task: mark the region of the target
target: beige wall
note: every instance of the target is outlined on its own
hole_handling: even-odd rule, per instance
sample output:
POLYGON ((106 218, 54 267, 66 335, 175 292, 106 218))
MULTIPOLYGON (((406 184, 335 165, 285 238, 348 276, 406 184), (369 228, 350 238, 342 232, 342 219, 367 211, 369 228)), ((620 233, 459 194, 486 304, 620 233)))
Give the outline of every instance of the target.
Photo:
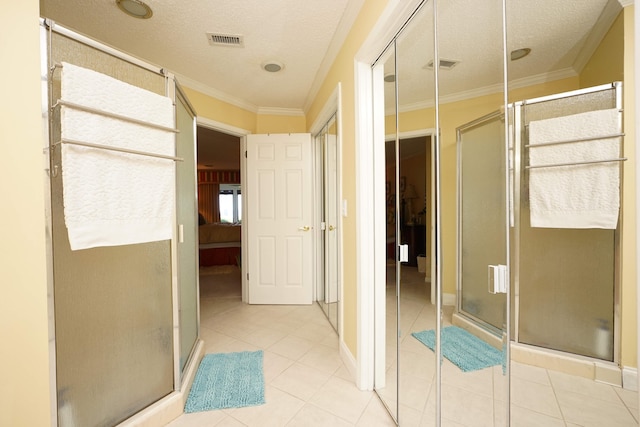
POLYGON ((0 104, 0 144, 2 148, 0 159, 0 192, 4 201, 0 210, 0 220, 4 225, 0 248, 0 264, 2 296, 0 300, 0 402, 0 425, 16 427, 48 426, 51 420, 50 399, 45 234, 43 144, 39 63, 39 0, 25 0, 17 2, 5 2, 2 9, 3 27, 0 39, 0 62, 2 66, 0 85, 3 100, 0 104))
POLYGON ((307 112, 307 124, 313 123, 339 83, 342 85, 342 184, 343 199, 347 201, 348 211, 348 216, 343 219, 343 251, 344 255, 343 298, 343 340, 353 355, 357 358, 357 287, 356 260, 357 256, 356 237, 356 225, 357 221, 356 200, 355 102, 354 58, 366 38, 387 4, 387 0, 366 0, 349 34, 311 106, 307 112))
POLYGON ((630 159, 625 163, 623 179, 622 242, 622 267, 621 300, 622 328, 621 333, 622 343, 621 364, 626 367, 637 367, 637 338, 638 331, 637 324, 637 294, 636 235, 637 231, 636 192, 635 188, 637 163, 635 126, 636 120, 634 97, 635 90, 634 47, 634 5, 624 8, 624 108, 624 130, 625 134, 624 143, 624 155, 630 159))
POLYGON ((258 115, 257 120, 256 133, 260 134, 277 133, 302 133, 307 132, 306 120, 303 115, 297 116, 275 115, 258 115))

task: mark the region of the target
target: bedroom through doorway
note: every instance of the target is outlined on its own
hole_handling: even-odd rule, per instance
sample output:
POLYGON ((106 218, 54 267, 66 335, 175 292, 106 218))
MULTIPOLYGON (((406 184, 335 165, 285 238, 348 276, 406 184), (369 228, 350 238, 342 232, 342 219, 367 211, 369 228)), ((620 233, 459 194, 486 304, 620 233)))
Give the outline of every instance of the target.
POLYGON ((231 298, 242 297, 241 271, 242 198, 241 165, 241 137, 198 125, 197 130, 197 174, 199 223, 198 228, 199 262, 201 297, 231 298))

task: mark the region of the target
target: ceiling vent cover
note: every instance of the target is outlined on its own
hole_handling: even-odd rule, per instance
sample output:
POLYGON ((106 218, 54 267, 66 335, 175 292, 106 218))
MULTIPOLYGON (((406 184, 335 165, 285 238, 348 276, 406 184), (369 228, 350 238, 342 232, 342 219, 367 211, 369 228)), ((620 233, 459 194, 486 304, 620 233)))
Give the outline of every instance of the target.
MULTIPOLYGON (((454 60, 440 59, 439 63, 439 67, 440 69, 449 70, 456 66, 459 62, 459 61, 454 60)), ((433 69, 434 61, 435 60, 431 60, 424 68, 433 69)))
POLYGON ((219 46, 244 47, 244 37, 241 35, 228 34, 216 33, 206 33, 208 38, 209 44, 219 46))

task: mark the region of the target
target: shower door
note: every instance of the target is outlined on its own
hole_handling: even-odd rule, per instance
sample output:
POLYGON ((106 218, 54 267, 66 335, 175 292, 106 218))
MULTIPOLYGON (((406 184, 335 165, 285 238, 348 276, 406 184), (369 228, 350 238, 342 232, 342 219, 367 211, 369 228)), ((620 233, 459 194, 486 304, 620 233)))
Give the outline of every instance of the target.
POLYGON ((496 289, 496 284, 507 263, 507 246, 505 170, 504 115, 495 113, 458 128, 458 150, 459 172, 458 182, 459 248, 458 274, 459 282, 458 305, 461 313, 481 324, 496 334, 500 334, 506 321, 505 316, 506 289, 496 289))

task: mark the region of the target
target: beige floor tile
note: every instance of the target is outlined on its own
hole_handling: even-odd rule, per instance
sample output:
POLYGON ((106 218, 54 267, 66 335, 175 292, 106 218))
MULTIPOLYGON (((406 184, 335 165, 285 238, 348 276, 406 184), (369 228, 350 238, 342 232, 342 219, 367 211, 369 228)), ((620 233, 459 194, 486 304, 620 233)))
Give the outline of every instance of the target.
POLYGON ((314 368, 298 363, 294 363, 271 382, 270 384, 302 400, 307 401, 312 397, 329 378, 330 374, 314 368))
POLYGON ((372 426, 387 427, 392 427, 397 426, 380 400, 374 396, 370 401, 366 407, 356 425, 358 427, 368 427, 372 426))
POLYGON ((484 395, 475 393, 447 384, 443 384, 442 389, 442 406, 441 413, 442 417, 459 424, 467 426, 482 427, 493 427, 494 414, 493 407, 493 398, 484 395))
POLYGON ((288 358, 292 360, 297 360, 309 351, 314 346, 314 342, 295 336, 288 335, 268 348, 268 350, 272 352, 288 358))
POLYGON ((617 387, 613 387, 615 391, 623 402, 624 402, 627 407, 637 409, 639 404, 638 397, 638 392, 625 389, 617 387))
POLYGON ((355 379, 351 374, 344 364, 342 364, 340 368, 334 373, 334 376, 338 377, 350 382, 355 383, 355 379))
POLYGON ((489 397, 493 397, 494 380, 493 369, 491 368, 468 372, 461 371, 458 367, 451 364, 443 364, 442 373, 443 382, 472 392, 485 395, 489 397))
POLYGON ((587 427, 598 427, 605 426, 628 427, 637 426, 638 424, 625 405, 620 402, 616 403, 612 403, 596 398, 579 393, 561 390, 557 390, 556 393, 559 404, 566 421, 587 427))
POLYGON ((217 342, 209 342, 205 341, 205 351, 207 354, 214 353, 227 353, 247 351, 256 351, 261 349, 246 342, 242 341, 238 339, 232 339, 231 341, 217 342))
POLYGON ((435 357, 434 353, 430 351, 417 353, 409 351, 405 351, 401 350, 400 357, 400 364, 403 374, 423 379, 432 380, 435 374, 436 367, 435 364, 435 357))
POLYGON ((534 382, 545 385, 551 385, 550 381, 549 376, 546 369, 534 366, 527 365, 519 362, 512 361, 510 367, 511 371, 511 375, 528 381, 534 382))
POLYGON ((342 361, 337 350, 323 345, 317 345, 313 347, 298 360, 299 362, 330 374, 335 373, 342 365, 342 361))
POLYGON ((596 382, 589 379, 570 375, 555 371, 549 371, 549 376, 554 389, 559 390, 567 391, 579 394, 583 394, 595 398, 615 403, 619 402, 620 399, 611 385, 596 382))
POLYGON ((217 411, 212 411, 200 412, 185 414, 168 424, 168 427, 190 427, 211 426, 215 426, 224 419, 228 417, 223 411, 215 410, 217 411))
MULTIPOLYGON (((246 425, 239 421, 229 416, 220 421, 218 424, 215 424, 215 427, 246 427, 246 425)), ((209 425, 206 424, 202 425, 197 426, 199 427, 209 427, 207 426, 209 425)))
POLYGON ((263 363, 264 377, 267 384, 269 383, 283 372, 295 362, 292 360, 269 351, 265 349, 264 353, 263 363))
POLYGON ((516 377, 511 377, 511 404, 536 412, 545 414, 554 418, 561 418, 562 416, 552 387, 521 379, 516 377))
POLYGON ((373 396, 373 393, 358 390, 355 385, 339 378, 331 377, 309 401, 311 403, 353 424, 357 422, 366 407, 373 396))
POLYGON ((561 418, 556 418, 543 414, 513 405, 511 406, 510 417, 510 426, 506 425, 506 407, 504 402, 496 402, 495 409, 495 427, 510 427, 564 427, 565 423, 561 418))
POLYGON ((289 427, 329 427, 327 426, 336 427, 347 427, 354 425, 330 413, 311 404, 306 404, 286 426, 289 427))
POLYGON ((237 420, 250 427, 281 427, 286 425, 298 412, 304 405, 303 401, 274 387, 266 386, 265 391, 265 398, 266 404, 258 406, 234 409, 229 412, 232 417, 237 420))
POLYGON ((286 333, 272 329, 268 328, 259 328, 254 331, 249 333, 242 337, 242 340, 263 349, 266 349, 286 336, 286 333))

